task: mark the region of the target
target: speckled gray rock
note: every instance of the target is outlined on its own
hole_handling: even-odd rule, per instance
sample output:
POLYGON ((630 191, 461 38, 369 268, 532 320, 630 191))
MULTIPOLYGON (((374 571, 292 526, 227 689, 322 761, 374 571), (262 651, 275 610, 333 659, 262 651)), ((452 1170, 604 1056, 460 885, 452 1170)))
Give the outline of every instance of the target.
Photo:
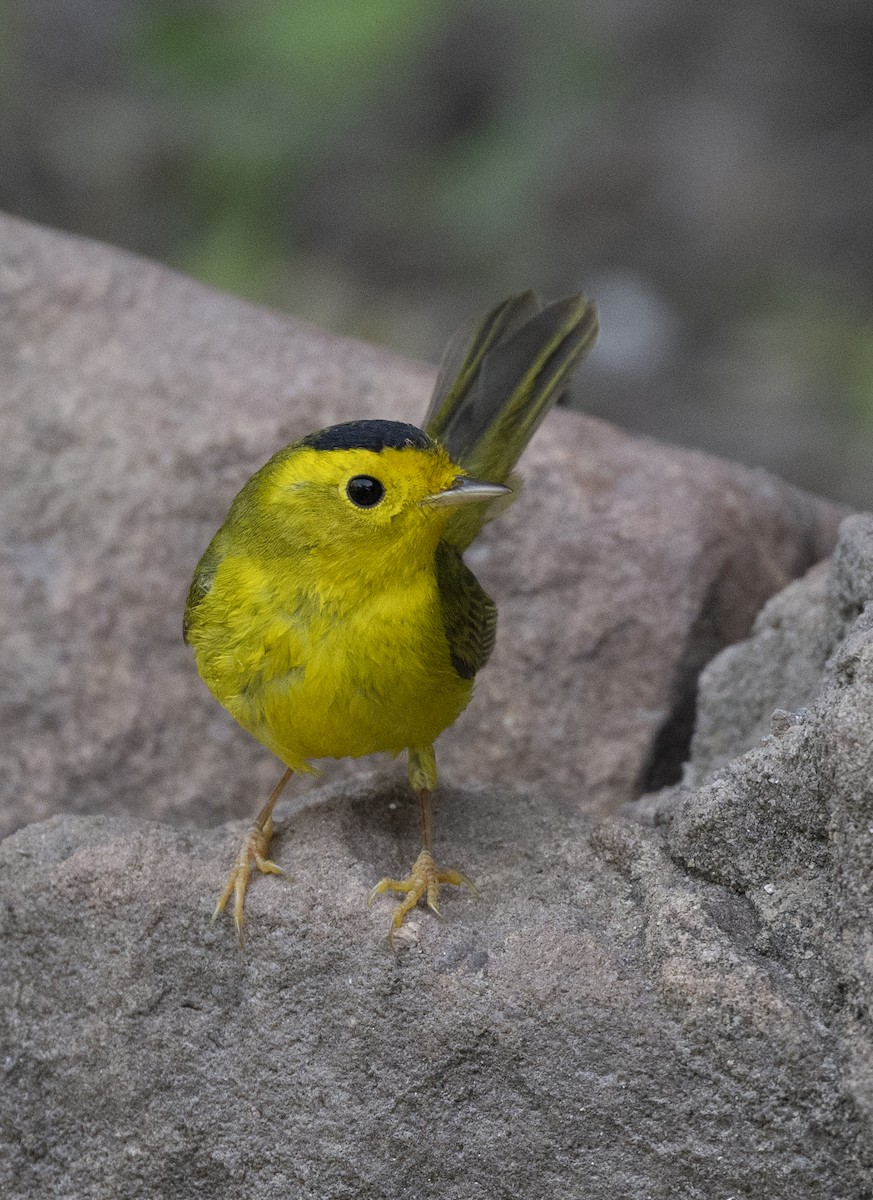
POLYGON ((829 571, 816 570, 769 602, 748 642, 725 650, 702 675, 699 729, 683 785, 647 799, 643 810, 663 833, 671 858, 688 873, 747 900, 766 936, 760 951, 777 959, 795 984, 817 1000, 824 1025, 837 1048, 846 1101, 861 1113, 868 1129, 862 1152, 868 1189, 851 1194, 870 1195, 873 1154, 873 936, 870 925, 873 908, 873 516, 859 515, 846 519, 829 571))
POLYGON ((227 925, 208 931, 206 920, 232 838, 119 819, 63 817, 31 826, 2 843, 3 947, 0 1185, 20 1197, 265 1198, 451 1200, 579 1195, 594 1200, 665 1200, 673 1196, 861 1197, 858 1143, 865 1129, 842 1078, 841 1043, 828 1020, 832 1011, 784 961, 780 944, 754 901, 687 875, 670 863, 654 836, 626 822, 603 826, 589 847, 581 819, 563 817, 536 795, 449 792, 440 806, 444 856, 475 871, 483 897, 446 896, 444 924, 422 912, 410 923, 415 942, 393 956, 384 940, 387 904, 367 915, 362 898, 383 868, 400 869, 415 836, 412 806, 361 783, 284 823, 276 851, 294 878, 259 880, 250 893, 248 944, 242 956, 227 925))
POLYGON ((364 909, 365 890, 383 870, 402 871, 416 843, 416 814, 404 791, 368 779, 334 786, 302 810, 281 809, 275 850, 290 878, 256 880, 249 897, 249 941, 242 955, 226 923, 209 931, 206 920, 239 827, 199 834, 132 819, 64 816, 30 826, 0 843, 0 1063, 0 1189, 17 1197, 286 1200, 446 1200, 584 1197, 588 1200, 757 1199, 867 1200, 873 1187, 873 1056, 869 1016, 873 858, 873 587, 873 517, 848 520, 829 576, 817 573, 775 600, 750 641, 721 657, 705 675, 700 711, 708 715, 710 687, 723 717, 736 719, 736 752, 720 738, 716 768, 707 770, 700 742, 687 784, 648 800, 652 827, 614 818, 593 827, 541 788, 443 790, 437 814, 441 856, 475 875, 483 894, 447 893, 444 923, 417 911, 396 956, 383 941, 388 903, 364 909), (749 695, 760 712, 790 696, 794 709, 762 737, 744 716, 749 695), (825 661, 814 680, 809 638, 825 661))
MULTIPOLYGON (((59 812, 140 814, 198 826, 254 811, 278 775, 276 762, 226 717, 201 685, 180 636, 181 612, 193 567, 242 482, 282 444, 314 428, 348 417, 420 418, 431 385, 432 371, 240 302, 119 251, 0 217, 0 695, 0 829, 59 812)), ((573 806, 604 812, 675 774, 688 746, 697 671, 721 647, 746 635, 763 601, 831 549, 840 513, 767 475, 626 436, 600 422, 556 411, 524 457, 527 488, 509 515, 489 528, 468 559, 501 608, 497 649, 469 710, 438 746, 442 778, 463 785, 479 780, 503 788, 531 782, 573 806)), ((359 763, 330 771, 359 772, 359 763)))

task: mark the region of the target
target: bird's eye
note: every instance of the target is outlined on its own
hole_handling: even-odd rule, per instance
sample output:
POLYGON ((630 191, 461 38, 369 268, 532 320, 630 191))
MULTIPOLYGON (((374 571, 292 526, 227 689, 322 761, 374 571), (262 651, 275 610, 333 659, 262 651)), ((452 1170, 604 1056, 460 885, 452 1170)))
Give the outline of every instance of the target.
POLYGON ((384 496, 385 492, 383 484, 376 478, 361 474, 350 479, 346 487, 346 492, 350 500, 357 506, 363 508, 371 508, 378 504, 384 496))

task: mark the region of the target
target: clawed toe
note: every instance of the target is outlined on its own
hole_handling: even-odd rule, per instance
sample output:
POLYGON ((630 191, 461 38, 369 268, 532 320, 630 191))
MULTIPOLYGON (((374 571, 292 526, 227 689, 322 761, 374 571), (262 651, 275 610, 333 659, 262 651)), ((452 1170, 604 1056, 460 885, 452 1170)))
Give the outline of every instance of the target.
POLYGON ((478 894, 476 887, 467 876, 456 871, 439 869, 430 851, 423 849, 407 878, 402 880, 384 877, 371 891, 368 898, 368 909, 377 895, 390 891, 405 894, 405 898, 394 908, 389 929, 389 940, 393 949, 395 932, 400 929, 407 914, 423 899, 437 916, 442 917, 438 902, 440 885, 467 886, 474 895, 478 894))
POLYGON ((231 895, 234 895, 233 916, 240 946, 244 944, 243 926, 244 922, 245 898, 253 865, 262 873, 278 875, 284 875, 284 870, 265 856, 272 833, 272 821, 263 828, 252 827, 244 838, 222 893, 218 900, 210 921, 211 926, 224 910, 231 895))

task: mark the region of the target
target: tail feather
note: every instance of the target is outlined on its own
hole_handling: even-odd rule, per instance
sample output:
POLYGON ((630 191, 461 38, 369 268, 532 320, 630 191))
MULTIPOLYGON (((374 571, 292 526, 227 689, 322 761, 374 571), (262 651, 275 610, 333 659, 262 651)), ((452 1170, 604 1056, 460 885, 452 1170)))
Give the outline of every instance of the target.
POLYGON ((450 341, 443 356, 436 384, 422 427, 434 437, 443 440, 443 432, 450 423, 453 416, 463 407, 471 389, 475 385, 485 355, 504 342, 542 308, 542 303, 535 293, 529 291, 509 298, 500 303, 483 318, 460 328, 450 341))
MULTIPOLYGON (((543 307, 531 292, 509 298, 490 312, 464 340, 450 344, 423 426, 469 474, 494 482, 514 484, 510 474, 537 427, 562 393, 575 366, 593 346, 598 330, 596 306, 581 296, 568 297, 543 307)), ((483 504, 457 510, 446 529, 445 539, 462 548, 473 540, 483 524, 506 505, 500 502, 489 510, 483 504)))

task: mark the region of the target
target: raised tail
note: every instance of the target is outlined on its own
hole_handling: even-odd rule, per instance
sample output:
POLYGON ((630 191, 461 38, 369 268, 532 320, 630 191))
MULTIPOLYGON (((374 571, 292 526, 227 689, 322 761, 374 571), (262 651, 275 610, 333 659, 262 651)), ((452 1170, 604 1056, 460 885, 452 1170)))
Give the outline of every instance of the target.
MULTIPOLYGON (((505 299, 471 329, 461 331, 448 346, 423 426, 470 475, 495 483, 509 483, 512 470, 543 418, 565 389, 573 369, 594 345, 598 329, 596 306, 580 295, 565 298, 544 306, 534 293, 530 292, 505 299)), ((488 510, 484 504, 460 508, 451 518, 443 538, 462 549, 471 543, 485 522, 506 505, 499 501, 488 510)))

